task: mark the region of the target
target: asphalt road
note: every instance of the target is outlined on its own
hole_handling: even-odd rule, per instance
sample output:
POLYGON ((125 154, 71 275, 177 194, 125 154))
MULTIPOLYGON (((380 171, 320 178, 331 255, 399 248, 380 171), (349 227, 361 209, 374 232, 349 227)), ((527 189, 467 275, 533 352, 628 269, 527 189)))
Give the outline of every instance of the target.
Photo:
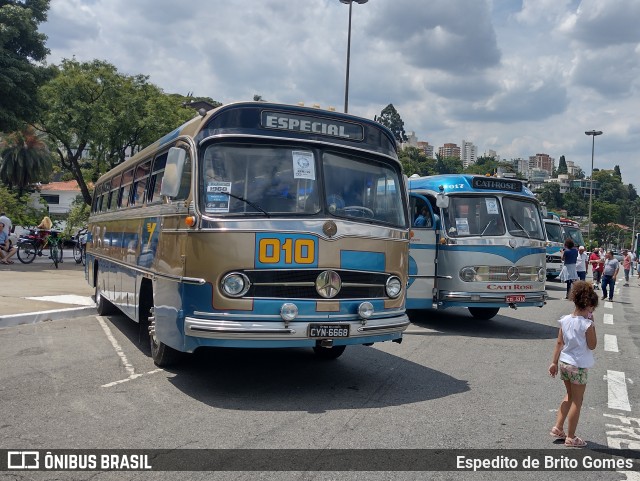
MULTIPOLYGON (((198 352, 177 369, 157 370, 149 356, 147 341, 139 342, 138 325, 121 316, 94 316, 0 329, 0 449, 61 449, 158 448, 169 449, 223 448, 246 449, 433 449, 534 450, 552 449, 560 456, 572 450, 552 441, 548 434, 564 391, 562 382, 546 374, 557 334, 557 320, 573 308, 564 298, 564 285, 551 282, 546 288, 552 297, 546 307, 502 311, 494 320, 478 322, 462 310, 412 312, 412 324, 401 345, 387 342, 370 347, 349 347, 338 361, 320 362, 310 350, 244 350, 214 349, 198 352)), ((598 335, 597 364, 591 371, 578 431, 592 449, 620 447, 640 451, 640 287, 635 279, 628 288, 619 283, 614 303, 602 303, 595 314, 598 335)), ((639 479, 639 473, 619 471, 590 472, 565 470, 526 472, 377 472, 229 472, 225 473, 101 472, 22 472, 0 473, 0 479, 341 479, 499 479, 553 479, 610 480, 639 479)))

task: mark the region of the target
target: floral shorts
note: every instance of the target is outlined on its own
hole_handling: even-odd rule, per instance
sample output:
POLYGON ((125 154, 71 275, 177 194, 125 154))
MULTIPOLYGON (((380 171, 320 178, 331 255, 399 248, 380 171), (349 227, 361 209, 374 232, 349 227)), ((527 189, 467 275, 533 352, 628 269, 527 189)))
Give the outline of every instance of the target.
POLYGON ((578 384, 582 385, 587 384, 588 372, 588 368, 580 368, 563 362, 559 362, 560 379, 564 381, 568 381, 572 384, 578 384))

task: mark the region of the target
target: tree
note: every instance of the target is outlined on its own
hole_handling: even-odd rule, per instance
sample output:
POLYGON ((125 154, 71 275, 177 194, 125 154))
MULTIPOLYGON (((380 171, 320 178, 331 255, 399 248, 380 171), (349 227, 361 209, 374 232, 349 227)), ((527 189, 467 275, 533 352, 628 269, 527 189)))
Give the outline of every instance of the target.
POLYGON ((443 157, 439 154, 436 154, 435 171, 436 174, 446 174, 463 173, 463 166, 462 162, 459 158, 451 157, 443 157))
POLYGON ((614 168, 614 174, 621 182, 622 177, 621 172, 619 165, 615 165, 614 168))
POLYGON ((404 129, 404 123, 402 120, 400 115, 392 104, 388 104, 381 112, 380 116, 374 118, 374 120, 390 129, 399 143, 406 142, 408 138, 404 129))
POLYGON ((39 98, 46 108, 39 117, 37 126, 57 144, 56 154, 62 168, 71 173, 78 183, 84 200, 87 204, 91 204, 91 195, 84 174, 88 169, 93 171, 94 181, 103 172, 123 161, 127 155, 131 155, 194 116, 193 110, 181 107, 186 97, 165 94, 157 87, 149 83, 146 76, 127 76, 120 74, 114 66, 104 61, 79 62, 74 59, 65 59, 62 63, 55 77, 40 88, 39 98))
POLYGON ((550 209, 559 209, 563 207, 563 197, 560 191, 560 185, 555 182, 549 182, 545 183, 542 189, 538 195, 539 200, 545 203, 546 207, 550 209))
POLYGON ((42 180, 46 180, 51 170, 51 154, 47 145, 40 134, 31 127, 27 127, 23 130, 6 135, 0 143, 0 180, 10 188, 16 188, 20 197, 31 184, 42 180))
POLYGON ((579 216, 583 216, 588 214, 588 202, 586 202, 580 190, 578 189, 573 189, 563 195, 563 206, 567 211, 567 215, 570 217, 579 216))
POLYGON ((435 163, 434 159, 427 158, 423 150, 415 147, 406 147, 399 152, 398 156, 403 168, 404 173, 408 176, 415 174, 422 176, 431 175, 435 174, 435 163))
POLYGON ((560 158, 557 170, 557 175, 564 174, 568 174, 568 170, 566 162, 565 157, 563 154, 560 158))
POLYGON ((5 212, 10 218, 13 224, 26 226, 37 225, 46 213, 46 209, 39 209, 35 208, 31 205, 29 195, 25 194, 19 196, 15 193, 8 190, 4 185, 0 185, 0 212, 5 212))
POLYGON ((50 76, 51 72, 49 68, 33 63, 44 61, 49 52, 45 46, 46 36, 38 31, 38 25, 46 20, 50 0, 0 0, 0 100, 0 132, 7 132, 19 129, 25 123, 33 120, 38 109, 37 90, 50 76))

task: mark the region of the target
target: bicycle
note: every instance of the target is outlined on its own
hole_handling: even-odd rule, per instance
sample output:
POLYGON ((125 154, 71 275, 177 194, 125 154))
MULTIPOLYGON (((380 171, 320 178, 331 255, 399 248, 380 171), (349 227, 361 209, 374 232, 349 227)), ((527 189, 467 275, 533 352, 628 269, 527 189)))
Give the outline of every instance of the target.
POLYGON ((20 261, 25 264, 33 262, 37 256, 42 256, 45 248, 49 247, 49 258, 52 260, 57 270, 58 264, 62 262, 63 256, 63 240, 58 231, 38 231, 34 229, 29 229, 29 234, 21 237, 18 241, 18 247, 17 256, 20 261))
POLYGON ((76 263, 86 265, 86 246, 87 236, 88 232, 86 228, 78 231, 73 240, 74 241, 73 250, 73 257, 76 263))

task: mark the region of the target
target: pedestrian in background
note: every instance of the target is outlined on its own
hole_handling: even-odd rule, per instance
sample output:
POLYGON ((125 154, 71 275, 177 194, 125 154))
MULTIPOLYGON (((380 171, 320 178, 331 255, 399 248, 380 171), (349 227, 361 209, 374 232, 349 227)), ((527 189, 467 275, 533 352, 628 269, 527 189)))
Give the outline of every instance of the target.
POLYGON ((578 256, 576 262, 576 270, 579 280, 586 281, 586 273, 588 265, 588 257, 585 251, 585 246, 579 246, 578 252, 578 256))
POLYGON ((564 439, 565 446, 572 447, 583 447, 587 445, 585 441, 575 435, 579 419, 588 377, 588 371, 595 363, 593 352, 597 344, 597 337, 594 324, 590 318, 598 304, 598 297, 591 285, 583 281, 575 281, 571 293, 571 299, 574 303, 573 313, 565 316, 559 320, 560 326, 551 364, 548 369, 549 374, 554 378, 560 372, 560 379, 564 382, 566 394, 560 405, 556 418, 556 422, 549 435, 557 439, 564 439), (567 432, 563 431, 565 420, 567 421, 567 432))
POLYGON ((564 244, 564 248, 562 249, 561 258, 564 264, 560 274, 560 280, 567 284, 565 299, 569 299, 569 295, 572 283, 579 278, 576 269, 576 264, 578 255, 578 251, 575 247, 574 241, 570 238, 567 238, 564 244))
POLYGON ((632 262, 632 258, 630 253, 629 253, 627 249, 623 249, 623 268, 624 272, 625 280, 624 286, 629 286, 629 276, 632 262))
POLYGON ((589 262, 592 268, 593 284, 596 290, 600 289, 601 277, 603 266, 600 255, 599 248, 595 247, 589 258, 589 262))
POLYGON ((12 227, 12 223, 10 219, 7 217, 5 212, 1 212, 0 215, 0 223, 3 223, 5 227, 4 228, 3 230, 9 235, 11 234, 12 227))
POLYGON ((0 222, 0 264, 12 264, 15 262, 10 259, 17 253, 17 249, 11 246, 8 233, 5 229, 6 225, 2 222, 0 222))
POLYGON ((602 285, 603 300, 607 299, 607 287, 609 287, 609 300, 612 301, 614 293, 615 283, 619 270, 620 265, 619 261, 615 258, 612 250, 609 250, 606 254, 603 270, 602 285))

